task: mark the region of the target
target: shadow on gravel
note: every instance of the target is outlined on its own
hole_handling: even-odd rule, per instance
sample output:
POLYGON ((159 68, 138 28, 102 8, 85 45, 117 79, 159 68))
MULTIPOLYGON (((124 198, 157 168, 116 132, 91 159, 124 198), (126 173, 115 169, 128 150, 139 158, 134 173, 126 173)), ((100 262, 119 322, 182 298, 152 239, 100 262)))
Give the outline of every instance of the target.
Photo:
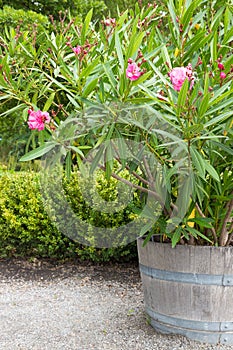
POLYGON ((138 283, 140 280, 140 276, 137 262, 123 264, 115 263, 96 264, 88 262, 80 262, 76 261, 61 263, 57 261, 33 258, 29 260, 20 258, 12 258, 10 259, 0 259, 0 277, 3 278, 18 279, 38 281, 44 280, 45 281, 50 281, 56 279, 65 279, 73 276, 83 278, 87 277, 94 280, 105 280, 132 283, 138 283))

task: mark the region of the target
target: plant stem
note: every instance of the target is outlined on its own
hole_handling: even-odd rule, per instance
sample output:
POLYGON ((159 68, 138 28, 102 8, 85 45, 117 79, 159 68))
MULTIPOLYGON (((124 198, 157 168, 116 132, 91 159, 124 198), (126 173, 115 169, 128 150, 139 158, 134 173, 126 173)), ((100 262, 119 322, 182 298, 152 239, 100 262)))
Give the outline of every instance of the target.
MULTIPOLYGON (((149 185, 149 182, 146 180, 141 176, 134 171, 132 171, 131 174, 136 178, 143 183, 147 185, 149 185)), ((120 158, 116 157, 115 159, 121 164, 122 164, 122 161, 121 163, 120 158)), ((125 168, 129 171, 130 171, 130 167, 126 165, 125 164, 125 168)))
MULTIPOLYGON (((224 220, 223 223, 220 235, 220 239, 219 240, 220 246, 225 246, 227 244, 228 240, 228 236, 229 234, 227 230, 227 225, 230 221, 231 216, 233 209, 233 199, 232 199, 227 203, 226 208, 227 212, 224 220)), ((231 194, 232 196, 233 194, 233 190, 231 194)))
POLYGON ((233 218, 230 226, 228 240, 226 246, 229 246, 233 238, 233 218))

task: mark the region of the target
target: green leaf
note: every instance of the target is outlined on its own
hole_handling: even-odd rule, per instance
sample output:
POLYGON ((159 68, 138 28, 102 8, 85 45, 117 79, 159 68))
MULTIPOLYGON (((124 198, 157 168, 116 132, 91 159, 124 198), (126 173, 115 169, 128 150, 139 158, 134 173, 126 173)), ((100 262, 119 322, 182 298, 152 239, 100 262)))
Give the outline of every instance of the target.
POLYGON ((147 234, 147 235, 143 243, 143 247, 147 244, 153 235, 153 230, 151 230, 152 226, 153 228, 154 220, 151 221, 148 221, 147 224, 146 224, 141 228, 139 236, 141 237, 142 236, 145 234, 147 234))
POLYGON ((65 172, 67 179, 70 179, 71 175, 71 170, 72 164, 71 153, 72 152, 68 151, 66 156, 65 163, 65 172))
POLYGON ((93 13, 93 7, 88 13, 84 21, 81 33, 81 44, 84 45, 86 39, 86 35, 89 28, 93 13))
POLYGON ((195 135, 196 134, 200 134, 200 133, 204 128, 203 124, 195 124, 190 126, 186 128, 185 127, 185 132, 189 134, 195 135))
POLYGON ((199 236, 210 243, 213 244, 213 242, 207 237, 203 234, 197 230, 188 226, 187 225, 186 230, 194 237, 195 237, 199 236))
POLYGON ((107 76, 109 80, 110 84, 113 89, 113 91, 116 97, 120 96, 119 95, 118 91, 117 90, 117 80, 116 80, 112 71, 109 63, 104 64, 103 66, 105 73, 107 76))
POLYGON ((212 141, 212 144, 220 148, 224 151, 232 155, 233 157, 233 151, 232 147, 228 147, 222 143, 216 141, 212 141))
POLYGON ((106 175, 107 180, 109 180, 111 177, 113 168, 114 160, 112 148, 111 141, 110 141, 106 147, 105 153, 105 157, 106 175))
POLYGON ((179 33, 179 29, 178 24, 176 18, 177 20, 177 16, 173 1, 171 0, 169 0, 167 5, 172 19, 172 24, 177 33, 179 33))
POLYGON ((199 107, 198 112, 199 118, 200 118, 204 115, 207 110, 209 106, 209 103, 210 95, 208 92, 203 98, 199 107))
POLYGON ((117 22, 117 28, 121 28, 126 19, 127 19, 128 15, 128 8, 119 18, 117 22))
POLYGON ((188 26, 193 15, 194 10, 197 9, 200 4, 201 0, 195 0, 197 1, 192 1, 191 4, 186 11, 185 11, 182 19, 181 22, 183 25, 183 31, 185 31, 188 26))
POLYGON ((22 110, 23 106, 24 108, 25 106, 24 102, 23 104, 20 104, 16 106, 11 108, 4 112, 0 114, 0 116, 7 115, 13 114, 12 113, 17 111, 22 110))
POLYGON ((191 57, 192 57, 193 52, 195 52, 198 45, 199 50, 205 46, 210 40, 212 37, 212 33, 206 35, 206 31, 202 31, 202 32, 193 37, 190 41, 187 42, 187 49, 184 55, 183 63, 184 62, 189 62, 190 58, 191 57), (189 46, 189 50, 188 48, 189 46))
POLYGON ((224 122, 226 120, 230 117, 232 117, 232 110, 229 111, 224 113, 223 113, 214 118, 210 119, 209 121, 204 124, 205 129, 206 128, 210 126, 214 125, 220 122, 224 122))
POLYGON ((100 164, 100 161, 103 156, 104 150, 104 149, 103 145, 99 147, 99 149, 95 155, 91 162, 90 173, 91 174, 93 174, 96 169, 100 164))
POLYGON ((232 83, 230 80, 229 82, 224 84, 223 86, 219 88, 215 91, 213 96, 210 101, 211 106, 216 104, 217 103, 221 101, 225 98, 229 96, 228 95, 232 94, 232 89, 230 89, 230 87, 232 83))
POLYGON ((132 82, 132 86, 137 86, 135 85, 141 84, 146 80, 149 78, 152 73, 153 72, 149 71, 140 76, 137 80, 132 82))
POLYGON ((205 114, 207 115, 211 115, 209 114, 214 115, 215 113, 215 112, 219 111, 224 110, 225 107, 229 107, 229 106, 233 105, 233 98, 229 98, 224 101, 225 102, 219 103, 216 107, 209 109, 209 111, 205 114))
POLYGON ((89 77, 92 72, 97 73, 94 70, 98 64, 100 60, 100 57, 97 57, 97 58, 88 64, 87 67, 82 70, 79 77, 81 80, 81 78, 85 78, 89 77))
POLYGON ((47 100, 44 106, 43 111, 48 111, 53 102, 55 96, 55 92, 53 92, 47 100))
MULTIPOLYGON (((166 45, 163 45, 161 49, 161 53, 163 57, 164 62, 166 62, 167 63, 169 67, 173 67, 172 66, 169 53, 168 52, 166 45)), ((167 68, 167 65, 166 66, 167 68)))
MULTIPOLYGON (((222 45, 224 45, 228 44, 228 42, 232 41, 233 33, 233 26, 232 28, 228 28, 228 29, 225 33, 223 43, 222 41, 222 45)), ((225 27, 224 30, 226 29, 225 27)))
MULTIPOLYGON (((53 78, 49 75, 46 73, 43 74, 48 78, 48 80, 52 83, 53 83, 57 86, 63 91, 65 91, 69 93, 71 96, 72 94, 71 89, 70 89, 63 84, 61 83, 57 80, 53 78)), ((73 96, 74 97, 75 97, 74 93, 73 96)))
POLYGON ((94 78, 96 79, 92 79, 89 81, 88 82, 84 87, 82 94, 83 95, 81 96, 86 98, 95 88, 98 82, 98 78, 94 78))
POLYGON ((121 44, 118 32, 116 30, 115 35, 115 45, 118 57, 119 62, 122 72, 124 72, 124 60, 121 44))
MULTIPOLYGON (((153 70, 156 74, 161 80, 166 87, 167 85, 171 87, 172 87, 172 85, 159 70, 151 61, 147 62, 149 63, 153 70)), ((156 94, 155 96, 157 96, 156 94)), ((151 92, 152 94, 152 91, 151 92)))
POLYGON ((213 40, 212 38, 210 49, 211 47, 211 54, 212 62, 215 62, 217 59, 217 55, 218 39, 218 32, 216 31, 213 36, 213 40))
POLYGON ((204 87, 204 96, 208 94, 209 92, 209 88, 210 84, 209 79, 210 81, 209 74, 207 73, 205 74, 204 87))
POLYGON ((128 58, 133 58, 134 55, 138 50, 140 46, 145 35, 145 32, 141 32, 140 34, 133 36, 132 36, 130 41, 128 47, 126 54, 126 60, 130 59, 128 58))
POLYGON ((30 108, 26 107, 23 111, 22 113, 22 117, 25 122, 27 121, 28 117, 28 109, 30 108))
POLYGON ((219 182, 220 182, 220 180, 219 176, 217 172, 214 168, 207 160, 203 159, 203 163, 206 170, 213 179, 219 182))
MULTIPOLYGON (((74 98, 68 94, 66 94, 67 97, 74 107, 75 105, 76 108, 80 108, 80 107, 79 103, 74 99, 76 98, 74 98)), ((75 96, 78 98, 80 97, 75 96)))
POLYGON ((36 149, 29 152, 22 157, 21 156, 20 161, 27 161, 35 159, 40 157, 44 155, 54 148, 56 145, 57 144, 53 142, 49 142, 37 148, 36 149))
POLYGON ((125 141, 124 137, 121 135, 120 130, 119 132, 116 128, 116 134, 118 138, 117 141, 117 150, 119 154, 120 161, 123 168, 124 168, 126 164, 127 152, 128 148, 125 141))
POLYGON ((210 218, 203 218, 199 217, 201 218, 193 218, 186 221, 189 222, 193 222, 199 225, 200 227, 213 228, 212 224, 210 223, 213 222, 214 222, 214 220, 210 218))
POLYGON ((198 174, 201 178, 205 179, 205 168, 204 161, 200 154, 199 153, 195 148, 191 146, 190 149, 191 156, 194 167, 197 169, 198 173, 198 174))
POLYGON ((171 240, 172 244, 172 248, 174 248, 179 241, 181 237, 181 234, 182 228, 179 226, 172 235, 171 240))
MULTIPOLYGON (((81 146, 80 148, 75 146, 68 146, 67 148, 72 150, 76 153, 80 155, 81 155, 82 159, 84 156, 84 155, 82 151, 81 150, 81 146)), ((87 147, 86 145, 87 149, 90 149, 87 147)))

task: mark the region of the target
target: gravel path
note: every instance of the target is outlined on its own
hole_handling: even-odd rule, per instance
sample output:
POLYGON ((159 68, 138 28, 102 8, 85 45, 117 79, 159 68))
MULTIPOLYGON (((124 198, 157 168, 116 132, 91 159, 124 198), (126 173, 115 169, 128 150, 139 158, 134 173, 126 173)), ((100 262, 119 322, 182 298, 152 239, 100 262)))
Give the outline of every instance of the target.
POLYGON ((58 266, 36 261, 32 263, 21 261, 14 261, 0 261, 0 350, 7 350, 92 350, 197 350, 233 350, 233 347, 225 346, 214 346, 192 342, 182 337, 161 335, 155 332, 147 323, 143 308, 143 296, 137 266, 102 266, 67 264, 58 266))

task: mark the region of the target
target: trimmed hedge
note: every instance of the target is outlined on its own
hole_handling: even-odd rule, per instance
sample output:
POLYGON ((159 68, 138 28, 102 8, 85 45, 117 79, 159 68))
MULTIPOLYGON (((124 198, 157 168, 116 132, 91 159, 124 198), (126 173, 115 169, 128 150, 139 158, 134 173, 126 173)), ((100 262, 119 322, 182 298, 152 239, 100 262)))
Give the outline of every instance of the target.
POLYGON ((48 17, 30 10, 29 11, 22 9, 15 9, 12 7, 8 6, 4 6, 3 9, 0 9, 0 25, 1 33, 4 33, 6 26, 8 31, 13 29, 9 29, 12 28, 16 29, 18 25, 19 27, 20 32, 23 32, 28 30, 31 31, 36 28, 36 29, 39 33, 49 26, 49 21, 48 17))
POLYGON ((27 0, 25 3, 21 0, 12 0, 8 1, 2 0, 4 1, 0 1, 0 8, 7 5, 17 10, 22 11, 22 10, 37 13, 45 15, 43 16, 48 16, 52 15, 58 21, 61 13, 62 17, 66 11, 70 11, 71 15, 80 17, 80 19, 86 15, 90 9, 93 9, 93 13, 95 18, 97 18, 102 15, 103 12, 106 8, 105 4, 103 0, 45 0, 41 0, 37 2, 31 0, 27 0))
MULTIPOLYGON (((114 248, 105 248, 101 249, 82 245, 62 234, 52 222, 44 208, 41 191, 39 185, 39 175, 31 172, 11 172, 0 170, 0 257, 20 256, 29 257, 38 257, 64 259, 69 258, 77 258, 81 260, 102 261, 107 261, 111 260, 120 261, 128 261, 137 257, 136 243, 135 241, 127 245, 114 248)), ((131 221, 133 213, 127 208, 117 213, 111 218, 108 214, 98 215, 94 208, 90 209, 83 198, 81 193, 79 184, 76 176, 72 175, 71 180, 64 180, 64 186, 67 197, 78 216, 83 220, 88 219, 90 223, 105 227, 105 225, 120 225, 126 221, 131 221)), ((99 193, 103 195, 103 198, 110 198, 113 194, 116 188, 116 183, 111 180, 106 188, 106 180, 102 178, 102 183, 100 182, 99 193)))
MULTIPOLYGON (((117 2, 114 0, 104 0, 105 4, 107 7, 106 15, 108 15, 109 12, 112 17, 117 17, 118 11, 121 12, 125 11, 128 9, 134 9, 136 4, 140 2, 137 0, 118 0, 117 2)), ((142 0, 141 3, 142 6, 147 6, 150 1, 146 0, 142 0)))

